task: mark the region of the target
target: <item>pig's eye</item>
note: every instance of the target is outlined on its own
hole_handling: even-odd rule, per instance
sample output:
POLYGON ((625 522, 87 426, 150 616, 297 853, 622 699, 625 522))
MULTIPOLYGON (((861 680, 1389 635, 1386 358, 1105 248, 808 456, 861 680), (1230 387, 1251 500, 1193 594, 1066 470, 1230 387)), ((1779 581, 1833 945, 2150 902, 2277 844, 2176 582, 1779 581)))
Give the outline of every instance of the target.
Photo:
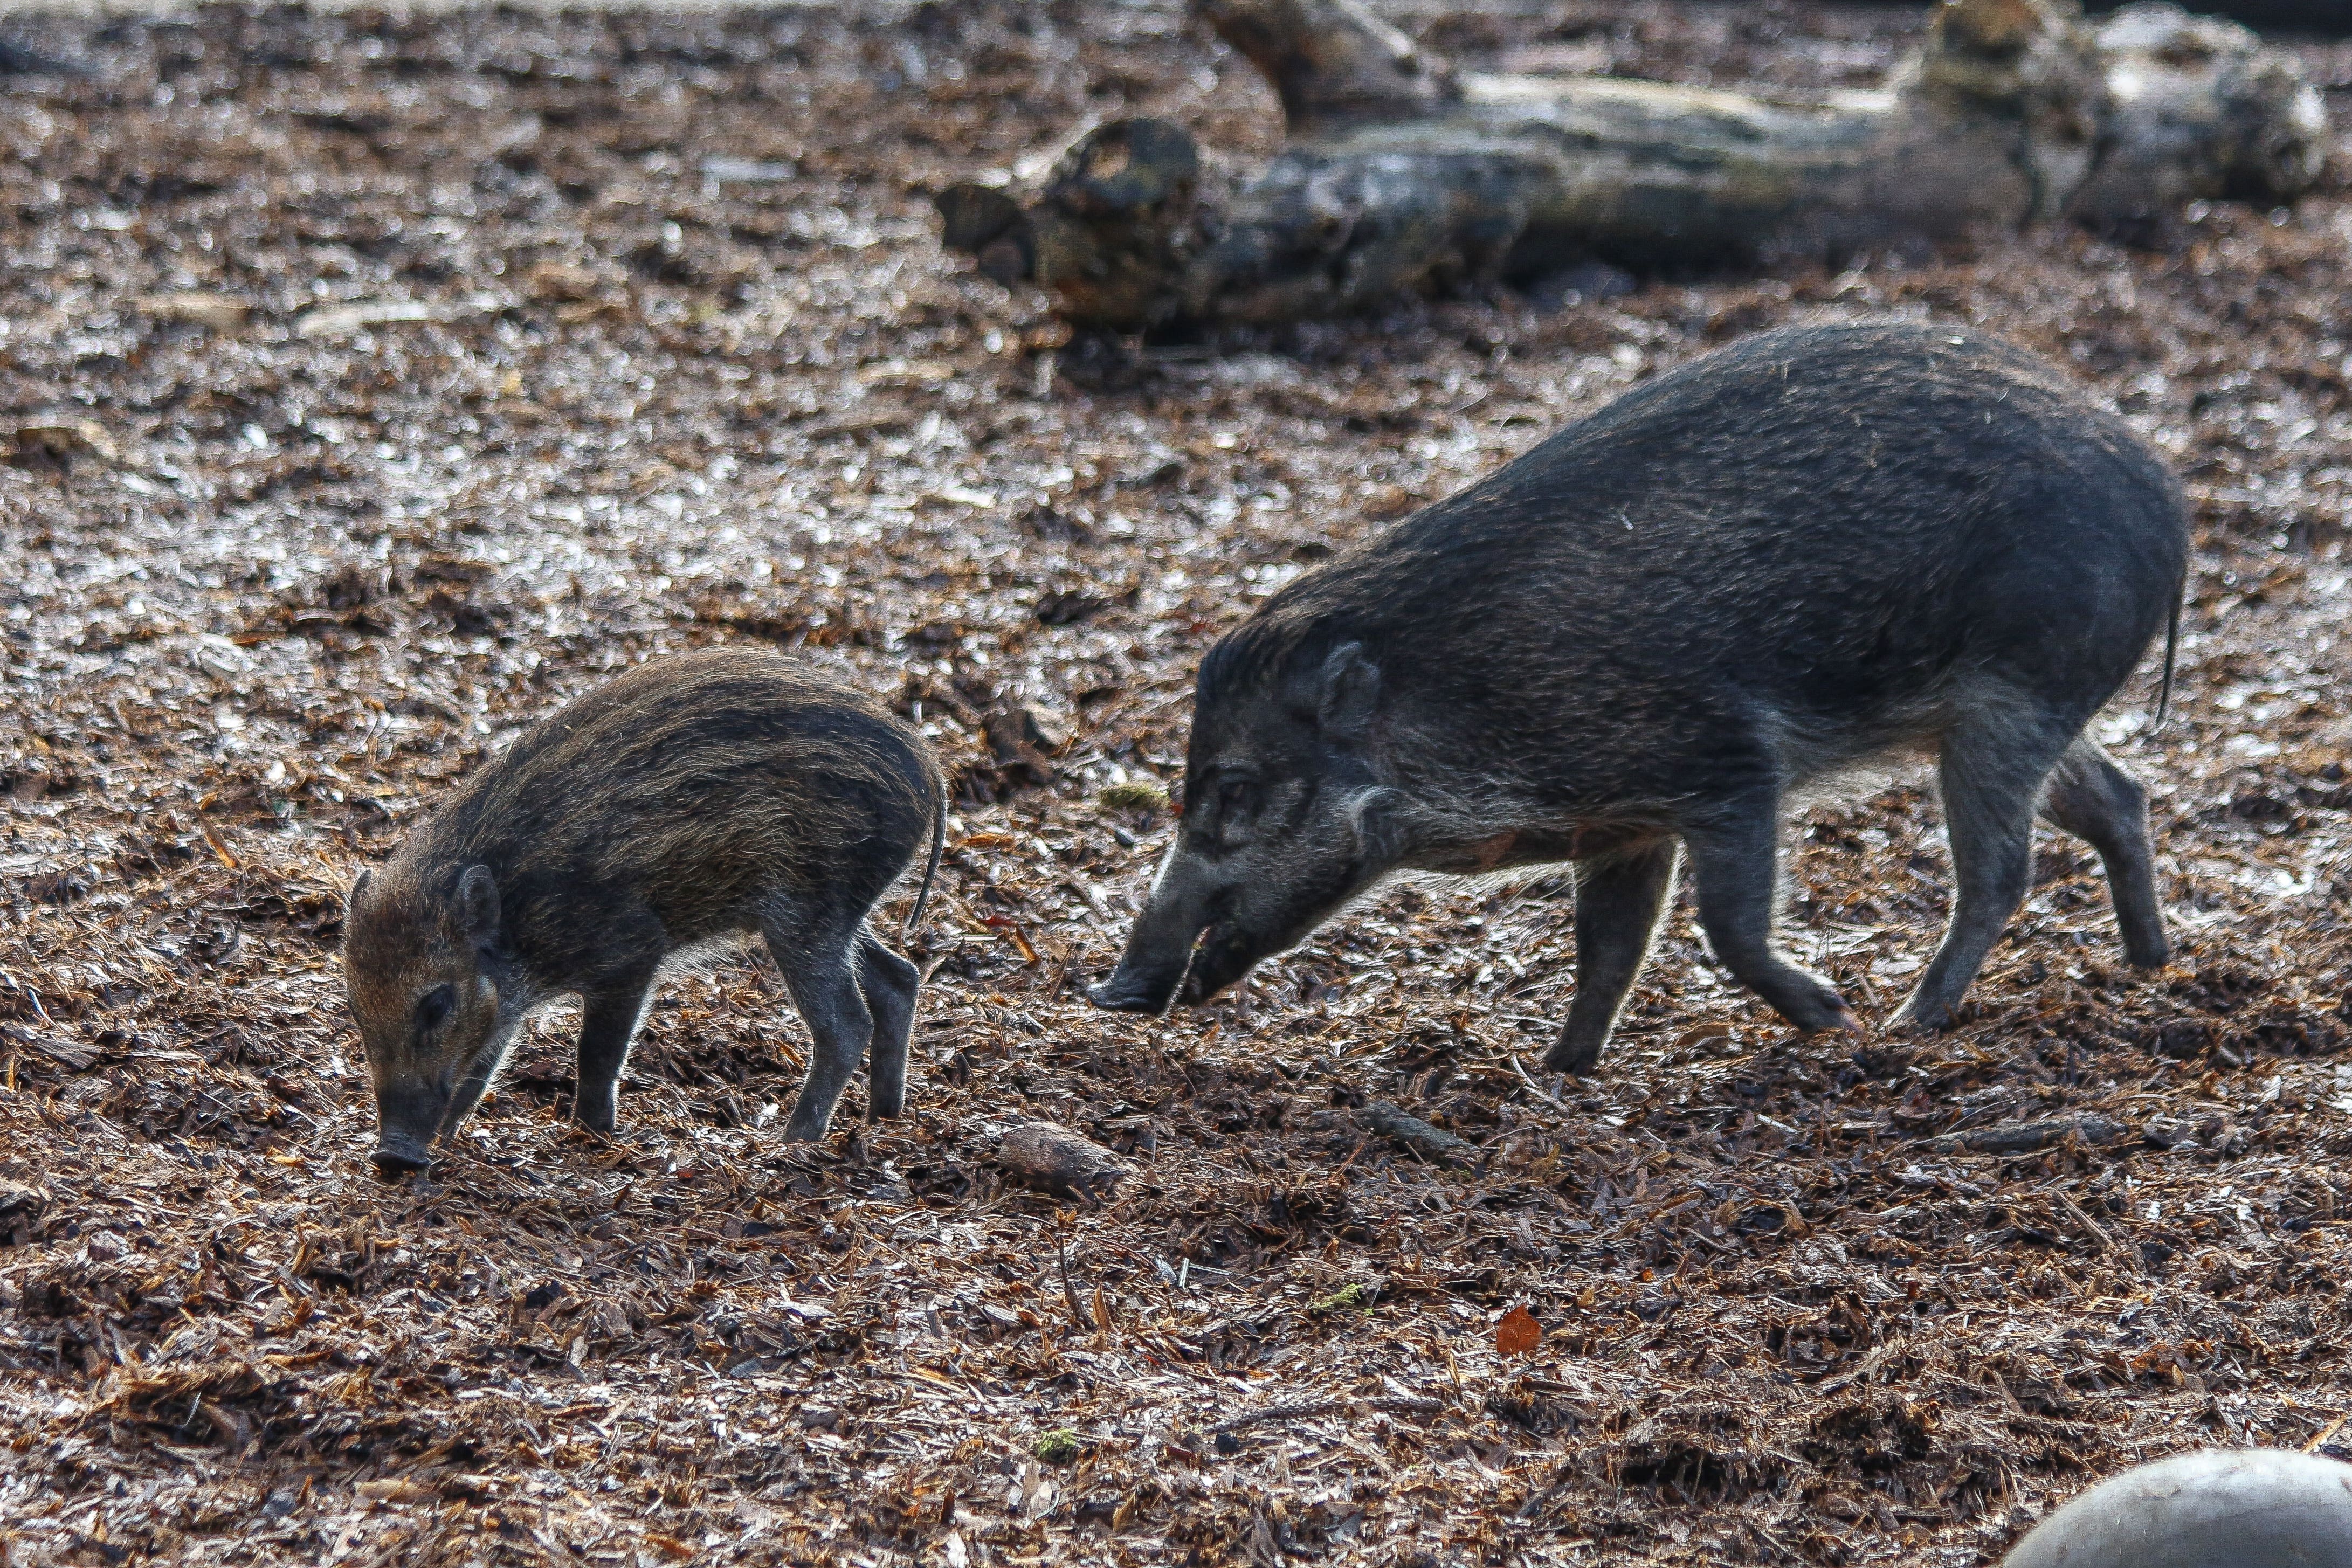
POLYGON ((1256 811, 1258 801, 1258 785, 1251 779, 1227 778, 1220 782, 1218 789, 1219 816, 1230 819, 1249 816, 1256 811))
POLYGON ((443 985, 433 988, 419 998, 415 1007, 416 1025, 420 1031, 428 1031, 437 1027, 447 1019, 454 1009, 455 1002, 454 993, 450 986, 443 985))

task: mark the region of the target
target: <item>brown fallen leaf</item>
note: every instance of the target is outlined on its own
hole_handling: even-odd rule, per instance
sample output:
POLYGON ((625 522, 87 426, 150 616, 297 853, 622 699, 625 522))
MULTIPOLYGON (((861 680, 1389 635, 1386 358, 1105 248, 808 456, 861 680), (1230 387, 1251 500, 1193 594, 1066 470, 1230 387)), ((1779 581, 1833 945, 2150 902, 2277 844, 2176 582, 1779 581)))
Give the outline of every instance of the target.
POLYGON ((982 924, 1006 939, 1021 956, 1024 964, 1034 965, 1039 961, 1039 955, 1021 929, 1017 923, 1006 917, 991 915, 983 918, 982 924))
POLYGON ((1523 1304, 1513 1309, 1498 1323, 1496 1335, 1497 1352, 1506 1356, 1522 1356, 1532 1353, 1539 1343, 1543 1332, 1540 1324, 1523 1304))

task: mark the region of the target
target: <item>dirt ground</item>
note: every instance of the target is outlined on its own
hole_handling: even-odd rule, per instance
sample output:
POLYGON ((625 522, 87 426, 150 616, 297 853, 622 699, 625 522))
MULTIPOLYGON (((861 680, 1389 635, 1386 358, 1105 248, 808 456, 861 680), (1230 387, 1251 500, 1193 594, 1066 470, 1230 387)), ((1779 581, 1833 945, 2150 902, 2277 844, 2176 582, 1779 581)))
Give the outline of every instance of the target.
MULTIPOLYGON (((205 9, 172 21, 15 16, 10 36, 96 74, 0 84, 0 1562, 47 1563, 1986 1563, 2051 1503, 2128 1462, 2208 1443, 2334 1444, 2352 1406, 2347 901, 2352 896, 2345 523, 2352 495, 2352 210, 2343 170, 2294 214, 2200 207, 2148 251, 2056 230, 1929 262, 1863 257, 1771 279, 1633 280, 1594 268, 1539 286, 1158 356, 1087 341, 937 251, 925 190, 1032 154, 1090 115, 1160 113, 1242 160, 1274 142, 1272 96, 1168 5, 946 3, 877 13, 806 9, 688 16, 205 9), (2200 512, 2176 721, 2150 736, 2151 670, 2101 729, 2151 787, 2181 957, 2155 977, 2126 972, 2087 852, 2046 839, 2032 900, 1948 1036, 1799 1040, 1709 963, 1678 909, 1600 1080, 1530 1078, 1570 988, 1562 882, 1393 889, 1206 1012, 1154 1022, 1093 1013, 1076 988, 1107 967, 1158 844, 1201 650, 1332 546, 1452 489, 1654 369, 1760 327, 1890 310, 1987 324, 2070 364, 2178 460, 2200 512), (567 1015, 551 1014, 430 1181, 380 1184, 365 1165, 374 1121, 335 966, 341 887, 480 758, 565 697, 654 653, 734 639, 781 643, 920 715, 960 780, 941 899, 910 948, 929 970, 908 1117, 798 1148, 780 1140, 805 1039, 771 972, 746 958, 667 987, 631 1066, 617 1143, 568 1132, 567 1015), (1085 1131, 1132 1166, 1108 1202, 1052 1197, 1008 1180, 995 1139, 1031 1118, 1085 1131), (1375 1129, 1384 1100, 1475 1145, 1448 1164, 1375 1129), (1542 1338, 1506 1356, 1497 1323, 1524 1306, 1542 1338)), ((1798 91, 1874 81, 1917 23, 1904 10, 1573 1, 1507 16, 1395 13, 1453 51, 1798 91)), ((1793 823, 1790 941, 1883 1021, 1932 946, 1949 881, 1933 799, 1914 781, 1793 823)), ((2301 50, 2352 126, 2352 46, 2301 50)))

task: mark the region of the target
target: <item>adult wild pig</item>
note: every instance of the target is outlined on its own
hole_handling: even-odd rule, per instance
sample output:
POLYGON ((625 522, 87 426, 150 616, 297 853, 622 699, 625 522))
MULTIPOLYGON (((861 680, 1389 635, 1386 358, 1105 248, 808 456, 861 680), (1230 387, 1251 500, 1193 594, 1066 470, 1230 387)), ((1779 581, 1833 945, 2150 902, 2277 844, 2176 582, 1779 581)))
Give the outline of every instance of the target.
POLYGON ((364 1043, 381 1120, 375 1164, 387 1176, 424 1167, 435 1139, 454 1130, 484 1094, 524 1016, 559 994, 582 998, 575 1118, 597 1132, 614 1129, 617 1080, 651 988, 666 966, 751 933, 762 937, 814 1040, 811 1065, 786 1129, 796 1140, 820 1137, 859 1058, 869 1057, 872 1114, 900 1113, 919 974, 866 930, 867 914, 929 840, 929 859, 910 925, 919 918, 940 855, 944 784, 927 740, 869 698, 771 653, 719 648, 651 661, 562 708, 477 772, 379 869, 358 879, 349 896, 343 949, 350 1003, 364 1043))
POLYGON ((1102 1007, 1149 1012, 1211 998, 1398 867, 1465 873, 1566 861, 1576 879, 1577 992, 1548 1067, 1591 1071, 1650 945, 1683 850, 1695 873, 1699 920, 1716 956, 1801 1030, 1859 1027, 1837 992, 1779 952, 1772 940, 1779 818, 1791 792, 1882 760, 1925 753, 1937 759, 1957 883, 1953 918, 1902 1018, 1944 1026, 2028 887, 2035 810, 2092 843, 2104 861, 2128 959, 2150 967, 2168 957, 2140 789, 2083 731, 2179 610, 2188 534, 2180 489, 2146 444, 2035 358, 1980 333, 1894 322, 1774 330, 1660 376, 1490 476, 1286 587, 1212 649, 1201 667, 1179 831, 1115 972, 1091 992, 1102 1007))

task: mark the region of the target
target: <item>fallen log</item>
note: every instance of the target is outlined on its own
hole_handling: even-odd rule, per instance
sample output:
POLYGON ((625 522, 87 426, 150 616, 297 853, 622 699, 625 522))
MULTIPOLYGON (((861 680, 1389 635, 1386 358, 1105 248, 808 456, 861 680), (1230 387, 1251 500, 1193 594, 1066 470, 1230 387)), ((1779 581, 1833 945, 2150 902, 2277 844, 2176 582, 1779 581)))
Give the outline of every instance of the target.
POLYGON ((1152 119, 1114 120, 1076 140, 1034 192, 972 182, 942 192, 943 242, 1002 281, 1042 284, 1073 324, 1126 332, 1225 322, 1268 323, 1346 313, 1409 289, 1433 293, 1482 278, 1538 277, 1591 257, 1639 267, 1838 256, 1880 246, 1913 247, 2061 218, 2126 231, 2200 197, 2289 202, 2316 181, 2326 144, 2324 105, 2294 63, 2234 24, 2189 16, 2168 5, 2137 5, 2091 27, 2070 0, 1940 0, 1923 50, 1882 89, 1804 105, 1668 84, 1591 77, 1504 77, 1464 73, 1389 28, 1353 0, 1194 0, 1194 11, 1267 78, 1281 100, 1291 141, 1258 175, 1234 185, 1213 176, 1186 131, 1152 119))

